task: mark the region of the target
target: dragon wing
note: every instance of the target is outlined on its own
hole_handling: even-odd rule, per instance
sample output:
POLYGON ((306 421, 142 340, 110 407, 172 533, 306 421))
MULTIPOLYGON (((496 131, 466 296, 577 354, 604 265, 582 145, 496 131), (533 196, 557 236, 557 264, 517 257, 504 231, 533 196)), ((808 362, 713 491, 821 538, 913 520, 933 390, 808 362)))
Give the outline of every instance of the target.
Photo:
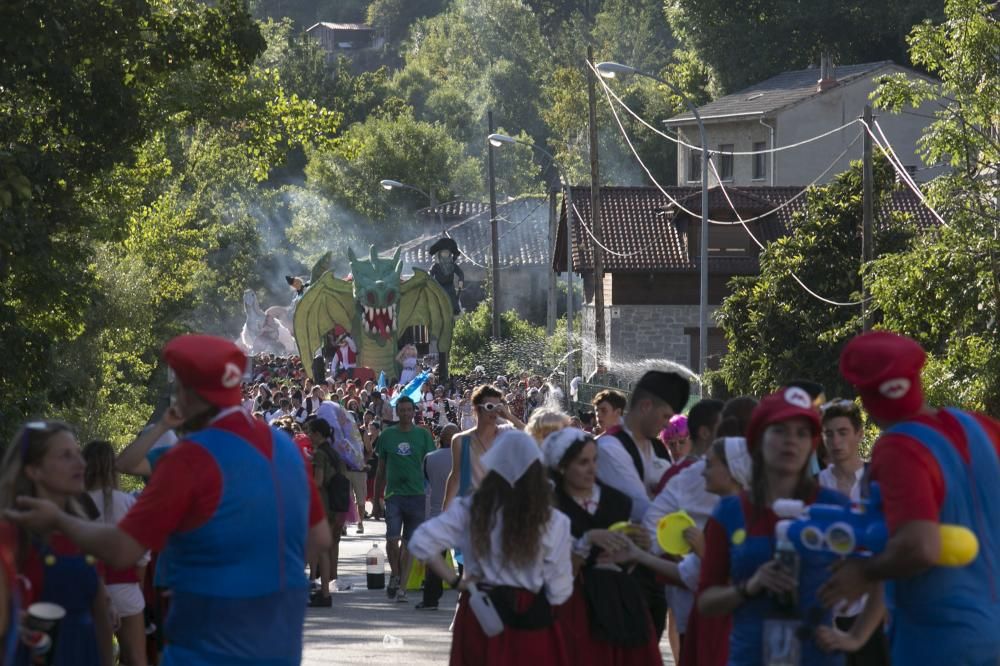
POLYGON ((429 335, 436 338, 439 351, 446 352, 450 350, 454 318, 451 299, 441 286, 425 271, 425 270, 414 267, 414 276, 401 283, 399 316, 397 331, 405 331, 409 326, 422 325, 427 327, 429 335))
POLYGON ((332 251, 327 251, 313 266, 310 273, 310 284, 315 283, 320 279, 323 274, 331 269, 332 251))
POLYGON ((298 349, 305 371, 312 377, 311 365, 307 361, 323 343, 326 333, 338 323, 347 330, 352 330, 355 309, 352 283, 336 278, 329 270, 308 288, 296 306, 293 327, 298 349))

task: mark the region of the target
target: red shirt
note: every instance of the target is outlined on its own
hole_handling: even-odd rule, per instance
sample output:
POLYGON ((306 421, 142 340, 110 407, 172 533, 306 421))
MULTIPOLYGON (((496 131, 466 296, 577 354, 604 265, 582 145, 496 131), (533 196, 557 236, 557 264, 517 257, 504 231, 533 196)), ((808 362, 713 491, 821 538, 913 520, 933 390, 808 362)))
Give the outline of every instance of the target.
MULTIPOLYGON (((311 463, 313 456, 313 447, 312 442, 309 436, 303 433, 299 433, 293 436, 293 441, 299 449, 305 460, 311 463)), ((309 469, 311 475, 311 466, 309 469)))
MULTIPOLYGON (((133 507, 117 526, 146 548, 156 551, 162 551, 171 533, 194 530, 206 523, 214 514, 221 499, 222 489, 222 474, 214 458, 200 446, 184 439, 162 456, 148 484, 133 507)), ((272 453, 271 428, 240 410, 219 418, 212 425, 242 437, 270 460, 272 453)), ((314 481, 310 464, 305 460, 310 497, 309 525, 313 526, 326 518, 314 481)))
MULTIPOLYGON (((890 533, 894 533, 902 523, 916 520, 938 521, 945 496, 945 483, 936 459, 925 446, 904 435, 891 433, 880 436, 874 447, 870 474, 871 480, 880 483, 884 514, 890 533)), ((968 444, 958 420, 943 410, 938 410, 932 413, 919 415, 911 421, 932 427, 947 437, 965 461, 969 461, 968 444)), ((972 414, 990 437, 1000 457, 1000 422, 981 414, 972 414)))

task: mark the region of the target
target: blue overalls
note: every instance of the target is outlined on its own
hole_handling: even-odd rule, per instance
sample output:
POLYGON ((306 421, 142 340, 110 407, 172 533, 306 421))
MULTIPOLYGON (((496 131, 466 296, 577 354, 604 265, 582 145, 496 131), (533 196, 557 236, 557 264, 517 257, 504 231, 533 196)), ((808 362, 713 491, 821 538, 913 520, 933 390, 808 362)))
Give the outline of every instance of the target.
POLYGON ((164 656, 163 666, 297 666, 301 662, 302 634, 308 587, 304 571, 304 555, 308 530, 309 484, 301 453, 285 434, 272 429, 273 450, 270 461, 252 444, 225 430, 214 428, 187 437, 213 456, 222 474, 222 493, 215 515, 201 527, 172 535, 164 551, 170 562, 167 584, 174 594, 165 627, 168 643, 164 656))
POLYGON ((969 566, 958 568, 934 567, 919 576, 896 580, 886 586, 887 603, 891 612, 892 664, 948 664, 952 666, 995 666, 1000 660, 1000 571, 1000 466, 993 443, 974 417, 955 409, 946 409, 962 426, 968 444, 970 463, 965 462, 953 444, 937 430, 919 423, 907 422, 894 426, 888 432, 907 436, 923 445, 937 460, 945 485, 945 497, 939 523, 963 525, 973 531, 979 540, 979 555, 969 566))
MULTIPOLYGON (((759 567, 773 559, 775 548, 774 534, 752 536, 747 534, 747 522, 743 508, 743 499, 737 495, 722 499, 712 516, 725 528, 730 546, 730 578, 734 584, 748 580, 759 567)), ((734 611, 728 665, 733 666, 751 666, 763 663, 763 624, 766 619, 780 615, 780 607, 766 593, 747 600, 734 611)), ((831 625, 832 615, 828 609, 823 609, 816 599, 816 591, 830 576, 828 568, 834 557, 826 559, 801 558, 798 597, 797 617, 809 626, 831 625)), ((844 663, 844 655, 822 652, 810 637, 802 642, 801 663, 805 666, 836 666, 844 663)), ((841 493, 821 487, 815 503, 849 506, 850 500, 841 493)))

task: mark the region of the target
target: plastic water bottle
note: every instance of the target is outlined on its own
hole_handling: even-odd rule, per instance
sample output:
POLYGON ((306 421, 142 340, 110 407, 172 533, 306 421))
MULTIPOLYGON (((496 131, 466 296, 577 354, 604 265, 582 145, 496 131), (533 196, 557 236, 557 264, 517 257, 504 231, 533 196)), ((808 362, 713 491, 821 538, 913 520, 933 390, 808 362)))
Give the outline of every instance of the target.
POLYGON ((367 585, 367 589, 372 590, 385 588, 385 555, 375 542, 366 555, 367 585))
MULTIPOLYGON (((800 566, 799 554, 788 537, 788 529, 793 521, 785 519, 777 522, 775 529, 776 545, 774 559, 780 563, 782 569, 797 581, 799 580, 800 566)), ((797 605, 797 592, 778 594, 775 599, 779 605, 787 609, 795 609, 797 605)))

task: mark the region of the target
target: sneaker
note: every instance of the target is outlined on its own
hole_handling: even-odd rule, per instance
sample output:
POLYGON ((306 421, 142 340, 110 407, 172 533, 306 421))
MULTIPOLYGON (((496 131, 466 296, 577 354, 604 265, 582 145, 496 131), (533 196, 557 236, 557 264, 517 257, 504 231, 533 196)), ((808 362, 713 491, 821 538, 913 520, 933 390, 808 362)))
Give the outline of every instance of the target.
POLYGON ((407 603, 407 594, 406 590, 400 590, 396 596, 396 601, 399 603, 407 603))
POLYGON ((392 599, 396 598, 397 592, 399 585, 399 578, 395 576, 390 576, 389 584, 386 588, 386 593, 388 598, 392 599))
POLYGON ((415 610, 438 610, 438 603, 430 603, 422 601, 415 606, 415 610))

